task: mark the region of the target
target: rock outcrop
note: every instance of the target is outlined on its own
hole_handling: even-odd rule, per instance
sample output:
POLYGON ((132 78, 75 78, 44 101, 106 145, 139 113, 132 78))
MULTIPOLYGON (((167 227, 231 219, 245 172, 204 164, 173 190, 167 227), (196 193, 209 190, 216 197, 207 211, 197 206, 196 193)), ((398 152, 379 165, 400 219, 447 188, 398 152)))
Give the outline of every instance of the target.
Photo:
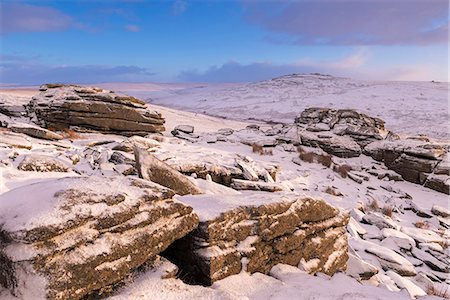
POLYGON ((300 136, 302 145, 314 147, 319 147, 326 152, 330 154, 340 157, 347 158, 352 157, 356 157, 360 156, 362 151, 360 145, 351 138, 347 136, 339 136, 332 133, 328 134, 322 133, 318 133, 305 131, 305 132, 300 133, 300 136))
POLYGON ((135 155, 136 167, 138 173, 141 178, 155 182, 171 189, 179 195, 194 194, 200 194, 202 193, 200 189, 184 175, 179 172, 150 154, 145 150, 135 147, 134 151, 135 155))
POLYGON ((448 154, 442 145, 416 140, 398 140, 394 141, 381 141, 372 143, 364 148, 364 153, 376 160, 381 161, 390 169, 401 175, 403 179, 415 183, 420 184, 432 189, 446 194, 450 194, 450 183, 449 160, 448 154))
POLYGON ((194 207, 200 218, 200 223, 198 228, 169 247, 167 255, 174 261, 179 263, 193 279, 205 285, 240 272, 243 267, 250 273, 259 272, 267 274, 275 264, 283 263, 301 267, 310 273, 323 272, 330 275, 339 270, 345 269, 347 258, 347 238, 345 226, 348 222, 349 217, 323 201, 309 198, 300 199, 279 194, 271 194, 264 196, 258 193, 244 195, 209 195, 181 197, 179 200, 194 207))
POLYGON ((307 130, 312 131, 331 131, 338 135, 344 135, 349 136, 357 142, 362 147, 374 141, 383 139, 384 129, 384 121, 378 118, 371 117, 365 114, 359 113, 351 109, 341 109, 337 110, 328 108, 321 108, 313 107, 304 110, 295 120, 295 123, 308 125, 307 130))
POLYGON ((148 109, 146 104, 137 98, 93 87, 84 87, 73 85, 55 85, 47 84, 40 87, 41 93, 34 96, 28 106, 28 112, 31 117, 35 117, 37 123, 44 128, 64 129, 69 128, 75 128, 82 131, 97 131, 107 133, 113 133, 127 136, 138 135, 144 135, 164 131, 164 120, 160 113, 148 109))
POLYGON ((44 293, 42 297, 53 299, 79 299, 104 289, 123 280, 133 270, 145 263, 149 264, 154 259, 175 240, 182 237, 198 226, 198 218, 192 208, 171 199, 174 192, 161 186, 141 179, 125 177, 92 177, 73 177, 37 183, 12 190, 0 196, 0 219, 2 223, 0 233, 0 283, 9 287, 20 298, 24 297, 22 288, 29 282, 41 285, 35 289, 44 293))

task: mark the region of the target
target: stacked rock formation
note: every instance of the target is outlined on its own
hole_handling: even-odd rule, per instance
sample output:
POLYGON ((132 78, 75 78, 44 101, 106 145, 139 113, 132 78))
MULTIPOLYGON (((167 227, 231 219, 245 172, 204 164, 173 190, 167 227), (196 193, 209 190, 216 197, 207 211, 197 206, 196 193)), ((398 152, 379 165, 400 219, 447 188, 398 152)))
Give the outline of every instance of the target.
POLYGON ((153 260, 175 240, 185 235, 198 225, 198 217, 192 212, 192 208, 171 199, 174 194, 172 191, 154 183, 131 177, 94 177, 71 177, 25 186, 3 194, 0 200, 0 218, 3 223, 0 232, 0 283, 10 288, 19 298, 36 297, 23 294, 22 286, 31 281, 42 284, 37 290, 45 293, 41 297, 53 299, 79 299, 121 281, 135 269, 143 264, 153 260), (33 206, 35 209, 22 209, 23 206, 33 206))
POLYGON ((92 87, 84 87, 73 85, 69 85, 48 84, 40 87, 40 93, 33 97, 28 106, 28 113, 31 117, 35 117, 38 124, 43 127, 61 130, 71 128, 84 131, 97 131, 107 133, 113 133, 127 136, 136 135, 145 135, 149 133, 155 133, 164 131, 164 120, 160 113, 153 111, 147 109, 147 105, 139 99, 130 96, 92 87))
POLYGON ((434 144, 426 141, 412 140, 399 140, 395 141, 390 141, 376 142, 369 145, 364 149, 364 153, 379 161, 383 161, 386 166, 401 175, 403 179, 414 183, 421 184, 432 189, 443 193, 450 194, 450 161, 448 153, 442 145, 434 144))
POLYGON ((279 263, 283 263, 302 267, 310 273, 321 272, 332 275, 338 270, 345 269, 347 260, 347 239, 345 227, 349 219, 348 214, 342 214, 335 208, 321 200, 306 198, 302 199, 272 194, 266 198, 259 193, 245 194, 245 204, 242 195, 222 196, 212 196, 208 195, 183 197, 181 201, 194 207, 200 218, 200 223, 198 228, 169 247, 167 255, 180 264, 194 280, 207 285, 226 277, 240 272, 243 267, 249 272, 268 273, 273 266, 279 263))
POLYGON ((331 152, 336 152, 336 155, 343 157, 349 157, 358 156, 366 145, 378 140, 382 140, 385 134, 384 125, 384 121, 378 118, 371 117, 365 114, 359 113, 351 109, 341 109, 337 110, 328 108, 312 107, 304 110, 295 120, 295 124, 305 124, 308 126, 305 130, 309 131, 309 135, 302 137, 302 144, 304 140, 308 143, 312 140, 317 142, 324 151, 331 152), (334 137, 335 142, 327 142, 333 136, 321 137, 320 132, 328 131, 339 137, 334 137), (332 145, 340 145, 337 151, 333 151, 332 145), (345 145, 349 145, 347 151, 342 151, 339 148, 345 148, 345 145), (358 145, 361 147, 359 150, 358 145))
POLYGON ((394 133, 385 131, 384 121, 348 109, 342 110, 337 110, 326 108, 307 108, 295 119, 295 123, 299 125, 299 136, 302 144, 306 146, 319 147, 326 152, 339 157, 357 157, 364 153, 378 161, 382 161, 387 167, 400 175, 404 180, 423 185, 429 188, 450 195, 450 161, 448 151, 445 145, 431 141, 425 137, 402 139, 394 133))

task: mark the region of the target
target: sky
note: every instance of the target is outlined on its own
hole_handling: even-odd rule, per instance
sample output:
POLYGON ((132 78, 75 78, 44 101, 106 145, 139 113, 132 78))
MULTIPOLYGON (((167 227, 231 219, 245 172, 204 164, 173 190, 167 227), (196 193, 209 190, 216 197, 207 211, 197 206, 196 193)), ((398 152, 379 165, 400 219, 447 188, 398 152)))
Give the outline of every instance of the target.
POLYGON ((449 0, 297 0, 293 1, 221 0, 200 1, 174 0, 156 1, 134 0, 73 1, 65 0, 54 1, 46 0, 36 1, 0 0, 0 84, 28 85, 49 82, 82 83, 121 82, 254 82, 292 73, 309 73, 314 72, 367 80, 388 80, 449 81, 449 0))

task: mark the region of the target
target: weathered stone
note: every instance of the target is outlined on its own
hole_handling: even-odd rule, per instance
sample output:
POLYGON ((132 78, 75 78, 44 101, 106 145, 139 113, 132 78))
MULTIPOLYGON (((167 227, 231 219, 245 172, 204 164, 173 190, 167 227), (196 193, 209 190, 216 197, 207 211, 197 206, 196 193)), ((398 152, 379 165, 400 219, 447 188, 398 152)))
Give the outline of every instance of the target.
POLYGON ((60 140, 64 138, 61 135, 46 129, 35 126, 24 124, 15 124, 11 126, 10 127, 10 128, 13 132, 26 134, 26 135, 37 138, 41 139, 52 140, 60 140))
POLYGON ((120 152, 116 151, 114 151, 111 155, 108 161, 117 165, 122 164, 135 165, 135 162, 134 157, 129 157, 120 152))
POLYGON ((62 161, 56 158, 48 156, 32 154, 33 155, 27 155, 21 162, 17 167, 19 170, 26 171, 49 172, 69 172, 71 169, 71 167, 62 161))
POLYGON ((115 150, 132 153, 135 146, 147 150, 160 147, 160 143, 156 140, 139 136, 132 136, 117 145, 113 147, 113 150, 115 150))
POLYGON ((450 193, 449 187, 450 179, 450 164, 448 159, 448 155, 442 146, 426 142, 414 140, 397 140, 388 142, 374 142, 364 148, 364 153, 370 156, 376 160, 383 161, 387 167, 401 175, 403 179, 415 183, 422 184, 429 188, 446 194, 450 193))
POLYGON ((164 120, 160 113, 148 110, 146 104, 140 100, 133 97, 95 88, 82 87, 71 85, 59 85, 50 88, 47 84, 41 89, 41 93, 33 97, 28 106, 29 116, 35 116, 41 126, 47 128, 63 129, 74 127, 84 131, 96 131, 108 133, 114 133, 128 136, 137 135, 145 135, 149 133, 160 132, 164 131, 164 120))
POLYGON ((347 136, 340 136, 330 133, 323 135, 305 131, 300 133, 301 143, 306 146, 319 147, 326 152, 342 158, 356 157, 361 154, 361 148, 354 140, 347 136))
POLYGON ((374 266, 371 264, 364 261, 359 257, 353 254, 349 254, 349 258, 347 263, 347 267, 346 274, 347 274, 359 280, 367 280, 378 273, 378 269, 374 266))
POLYGON ((194 133, 194 126, 188 125, 177 125, 174 129, 173 131, 180 131, 184 133, 189 134, 194 133))
POLYGON ((259 181, 253 181, 238 179, 232 179, 231 181, 231 185, 230 185, 233 189, 240 190, 247 190, 262 191, 271 192, 282 191, 283 187, 280 185, 275 183, 271 183, 259 181))
MULTIPOLYGON (((79 299, 117 283, 124 279, 135 269, 145 263, 149 264, 176 239, 181 238, 197 226, 198 220, 191 208, 171 199, 173 192, 161 186, 141 179, 126 177, 91 177, 66 178, 29 185, 8 192, 0 196, 0 219, 4 220, 1 233, 8 235, 8 240, 2 240, 0 251, 12 264, 13 268, 22 271, 14 273, 5 269, 5 265, 0 265, 1 274, 6 274, 18 282, 37 277, 34 282, 42 282, 41 290, 51 299, 79 299), (22 205, 32 205, 39 201, 32 213, 22 209, 22 205)), ((22 291, 19 289, 14 292, 20 297, 22 291)))
POLYGON ((295 123, 300 124, 308 124, 309 126, 306 130, 313 131, 331 130, 338 135, 345 135, 352 138, 355 141, 362 147, 374 141, 383 139, 384 121, 378 118, 374 118, 364 114, 359 113, 354 110, 348 109, 344 109, 336 110, 328 108, 320 108, 315 107, 306 109, 295 119, 295 123))
POLYGON ((364 250, 368 253, 375 255, 378 259, 384 270, 393 270, 400 275, 405 276, 416 276, 417 272, 414 267, 409 261, 399 254, 392 250, 385 247, 380 246, 373 244, 364 250))
POLYGON ((416 183, 421 183, 420 178, 420 173, 431 173, 437 164, 438 163, 434 160, 425 159, 412 156, 406 154, 402 154, 401 156, 394 161, 392 163, 389 167, 396 172, 402 175, 405 180, 416 183))
POLYGON ((436 205, 433 205, 431 211, 434 215, 439 216, 446 218, 450 217, 450 210, 447 208, 436 205))
POLYGON ((187 196, 178 199, 183 202, 194 207, 200 218, 200 225, 195 231, 173 244, 168 251, 168 256, 186 268, 185 272, 192 275, 199 283, 208 284, 239 272, 243 269, 242 260, 246 258, 246 270, 251 273, 257 272, 268 273, 275 264, 280 263, 298 265, 302 259, 307 261, 317 259, 317 264, 309 273, 322 272, 330 275, 339 270, 345 269, 347 258, 347 237, 344 230, 349 218, 348 214, 339 214, 338 210, 321 200, 308 198, 301 199, 287 194, 273 194, 249 193, 244 195, 217 195, 187 196))
POLYGON ((447 175, 438 175, 432 174, 428 176, 427 177, 425 181, 424 186, 429 188, 440 192, 445 194, 450 195, 450 177, 447 175))
POLYGON ((136 168, 140 177, 144 179, 152 181, 167 187, 171 189, 180 195, 193 194, 201 194, 202 192, 198 187, 185 176, 165 163, 159 160, 145 150, 135 147, 134 151, 136 164, 136 168))

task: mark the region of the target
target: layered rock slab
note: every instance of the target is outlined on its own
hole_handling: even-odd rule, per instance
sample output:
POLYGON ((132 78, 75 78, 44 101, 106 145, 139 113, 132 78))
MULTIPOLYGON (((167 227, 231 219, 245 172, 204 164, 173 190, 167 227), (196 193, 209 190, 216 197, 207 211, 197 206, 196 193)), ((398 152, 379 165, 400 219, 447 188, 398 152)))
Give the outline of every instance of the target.
POLYGON ((414 140, 397 140, 395 141, 380 141, 369 144, 364 150, 364 154, 371 156, 375 160, 381 161, 390 169, 401 175, 407 181, 423 185, 429 188, 446 194, 450 194, 450 174, 449 163, 450 159, 448 153, 443 145, 414 140))
POLYGON ((299 266, 311 273, 322 272, 330 275, 339 270, 345 269, 347 260, 347 239, 345 227, 349 219, 348 215, 343 213, 321 200, 306 198, 280 193, 271 194, 252 192, 236 195, 205 195, 180 197, 179 200, 193 207, 200 218, 200 223, 198 228, 169 247, 167 254, 172 260, 186 268, 185 272, 194 277, 194 281, 208 285, 223 278, 240 272, 242 268, 251 273, 258 272, 267 274, 274 265, 282 263, 299 266))
POLYGON ((84 87, 73 85, 52 85, 48 84, 41 86, 39 95, 34 96, 28 106, 28 112, 31 117, 35 117, 38 124, 45 128, 52 128, 61 130, 68 128, 75 128, 79 130, 121 134, 126 136, 139 135, 145 135, 149 133, 155 133, 164 131, 164 118, 158 112, 147 109, 147 105, 139 99, 130 96, 92 87, 84 87))
POLYGON ((136 178, 122 177, 92 177, 71 177, 43 182, 22 187, 3 194, 0 198, 1 241, 0 257, 9 264, 0 264, 0 283, 9 282, 8 286, 17 296, 21 296, 21 287, 32 278, 39 278, 35 282, 41 282, 40 290, 45 291, 45 297, 52 299, 78 299, 121 281, 134 269, 147 262, 155 259, 157 254, 164 250, 174 241, 197 227, 198 218, 191 208, 172 199, 174 192, 159 185, 136 178))

